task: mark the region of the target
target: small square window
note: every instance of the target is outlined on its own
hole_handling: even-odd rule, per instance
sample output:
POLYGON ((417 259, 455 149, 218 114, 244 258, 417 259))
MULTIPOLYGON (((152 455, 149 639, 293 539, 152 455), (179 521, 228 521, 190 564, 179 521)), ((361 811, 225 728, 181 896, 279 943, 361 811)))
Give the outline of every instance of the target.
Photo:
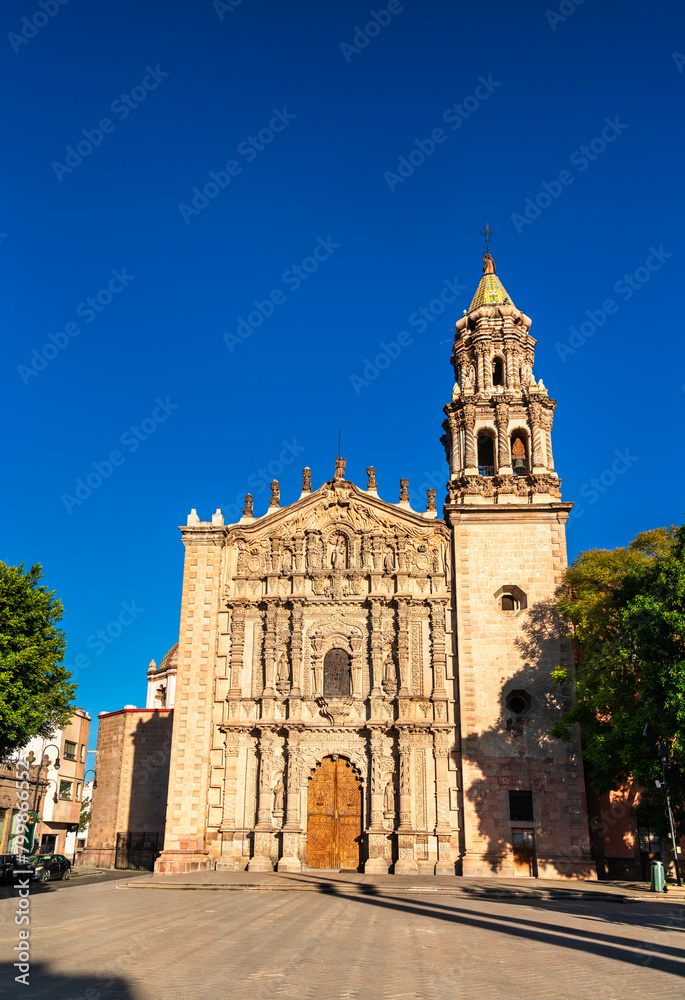
POLYGON ((534 822, 533 795, 532 791, 526 790, 518 790, 516 791, 509 791, 509 798, 510 820, 514 822, 534 822))
POLYGON ((76 761, 76 751, 77 747, 76 743, 71 741, 65 740, 64 745, 63 755, 66 760, 76 761))
POLYGON ((62 780, 59 787, 59 799, 71 799, 72 795, 72 782, 68 781, 62 780))

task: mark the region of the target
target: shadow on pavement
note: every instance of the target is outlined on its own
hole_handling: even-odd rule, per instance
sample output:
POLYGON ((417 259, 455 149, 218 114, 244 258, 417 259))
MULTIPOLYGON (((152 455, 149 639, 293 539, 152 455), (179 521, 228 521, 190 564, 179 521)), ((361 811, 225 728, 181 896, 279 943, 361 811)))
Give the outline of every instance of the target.
MULTIPOLYGON (((356 903, 382 907, 393 911, 422 916, 538 942, 590 953, 641 967, 646 967, 685 978, 685 951, 683 947, 656 945, 636 937, 628 938, 625 933, 614 935, 571 928, 538 920, 516 917, 505 914, 490 915, 469 909, 456 903, 422 902, 384 895, 371 898, 365 895, 349 894, 336 883, 328 883, 327 892, 356 903)), ((685 922, 685 907, 673 907, 669 916, 659 914, 658 922, 649 922, 650 927, 663 930, 671 928, 682 932, 685 922)), ((497 900, 497 906, 526 905, 529 901, 521 900, 497 900)), ((530 901, 547 911, 556 909, 553 902, 530 901)), ((641 919, 637 914, 634 919, 642 927, 641 919)), ((663 904, 655 904, 661 910, 663 904)))
POLYGON ((28 988, 21 982, 16 982, 15 977, 22 974, 12 963, 4 962, 0 964, 0 975, 3 986, 3 997, 29 997, 33 1000, 98 1000, 137 1000, 137 996, 124 978, 107 976, 105 977, 69 976, 54 974, 43 964, 29 961, 30 971, 28 975, 28 988))

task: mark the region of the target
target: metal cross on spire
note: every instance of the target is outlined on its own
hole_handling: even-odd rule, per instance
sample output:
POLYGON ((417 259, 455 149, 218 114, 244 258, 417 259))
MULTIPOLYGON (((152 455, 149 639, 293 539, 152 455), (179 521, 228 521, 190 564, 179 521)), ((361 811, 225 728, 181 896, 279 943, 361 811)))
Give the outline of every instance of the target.
POLYGON ((486 253, 489 254, 490 250, 490 240, 492 236, 497 230, 493 228, 489 227, 489 223, 486 223, 485 227, 479 231, 479 235, 484 236, 486 241, 486 253))

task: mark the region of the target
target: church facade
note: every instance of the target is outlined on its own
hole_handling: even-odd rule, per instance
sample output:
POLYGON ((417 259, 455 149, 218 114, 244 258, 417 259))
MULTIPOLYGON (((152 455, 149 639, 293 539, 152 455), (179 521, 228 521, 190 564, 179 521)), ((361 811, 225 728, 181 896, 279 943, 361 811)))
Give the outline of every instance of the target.
POLYGON ((418 511, 404 479, 396 503, 380 498, 373 467, 363 488, 348 481, 340 458, 331 479, 315 489, 305 468, 299 499, 283 506, 275 481, 267 514, 256 518, 249 495, 240 521, 227 525, 219 511, 207 522, 192 512, 182 530, 185 555, 164 847, 155 869, 161 874, 210 868, 293 871, 337 868, 400 873, 585 877, 592 876, 580 745, 552 740, 547 733, 563 711, 565 694, 550 681, 553 668, 573 661, 565 638, 540 625, 566 564, 565 526, 572 504, 562 502, 552 455, 551 432, 555 404, 533 374, 535 344, 527 316, 513 305, 486 253, 483 274, 469 311, 457 322, 453 353, 454 391, 445 408, 444 441, 450 470, 447 498, 439 518, 434 489, 418 511))

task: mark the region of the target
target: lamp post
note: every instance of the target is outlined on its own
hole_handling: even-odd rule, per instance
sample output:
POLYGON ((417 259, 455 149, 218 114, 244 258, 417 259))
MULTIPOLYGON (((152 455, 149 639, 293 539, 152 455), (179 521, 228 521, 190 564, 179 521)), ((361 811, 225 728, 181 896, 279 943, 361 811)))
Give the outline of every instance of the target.
MULTIPOLYGON (((59 771, 60 759, 59 755, 60 751, 56 744, 51 744, 43 748, 36 778, 36 783, 34 795, 33 809, 33 813, 37 816, 36 810, 40 784, 40 779, 43 763, 47 755, 46 753, 47 749, 54 748, 58 751, 53 766, 59 771)), ((42 821, 42 818, 37 818, 34 828, 34 842, 35 840, 35 831, 42 821)))
MULTIPOLYGON (((671 834, 671 840, 675 872, 677 885, 681 886, 682 884, 677 853, 677 845, 674 822, 670 800, 670 796, 666 776, 666 768, 667 754, 666 743, 659 737, 657 743, 660 757, 662 773, 662 782, 656 781, 656 787, 664 792, 666 797, 666 810, 669 822, 671 834)), ((651 724, 647 723, 644 728, 643 737, 646 737, 651 724)))

